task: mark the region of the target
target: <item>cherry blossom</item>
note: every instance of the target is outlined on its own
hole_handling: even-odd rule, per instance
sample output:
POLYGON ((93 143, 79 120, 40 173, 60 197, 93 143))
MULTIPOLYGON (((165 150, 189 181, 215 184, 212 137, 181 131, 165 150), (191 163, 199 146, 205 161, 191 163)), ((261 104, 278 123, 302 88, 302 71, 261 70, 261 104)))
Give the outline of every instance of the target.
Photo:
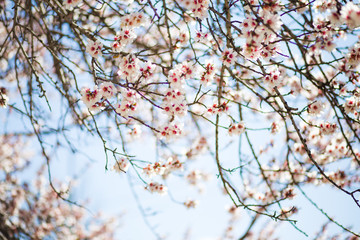
POLYGON ((118 172, 127 172, 129 168, 130 164, 128 160, 126 158, 122 158, 118 160, 117 160, 113 167, 114 170, 118 172))
POLYGON ((188 200, 184 202, 184 204, 188 209, 192 208, 196 208, 199 203, 197 202, 199 201, 193 200, 188 200))
POLYGON ((97 88, 99 87, 95 86, 94 85, 94 90, 89 89, 91 88, 85 88, 87 87, 82 88, 81 93, 82 97, 81 99, 88 108, 90 108, 101 100, 102 96, 102 91, 97 88))
POLYGON ((232 124, 230 126, 228 130, 230 136, 235 135, 239 135, 245 132, 246 128, 245 130, 245 124, 241 122, 240 123, 232 124))
POLYGON ((120 62, 118 74, 120 78, 125 79, 130 82, 133 83, 134 83, 139 80, 138 79, 140 74, 140 70, 139 61, 136 57, 132 55, 128 55, 127 57, 123 57, 120 62))
POLYGON ((129 89, 127 90, 123 90, 121 91, 122 97, 121 103, 116 105, 116 113, 120 114, 122 117, 127 118, 130 116, 134 116, 134 114, 136 114, 138 110, 138 104, 140 96, 134 91, 129 89))
POLYGON ((117 91, 113 83, 109 82, 105 82, 100 84, 100 95, 105 99, 109 99, 113 97, 117 92, 117 91))
POLYGON ((323 103, 320 101, 316 101, 314 102, 310 104, 309 104, 307 109, 309 114, 312 115, 316 115, 314 116, 321 114, 324 107, 323 103))
POLYGON ((352 29, 357 27, 360 26, 360 9, 358 5, 356 5, 352 2, 348 2, 345 6, 342 7, 340 12, 341 16, 344 20, 347 26, 352 29))
POLYGON ((236 60, 237 54, 237 53, 232 50, 224 49, 223 53, 222 54, 222 60, 225 66, 230 67, 232 64, 233 66, 236 60))
POLYGON ((161 195, 165 195, 167 192, 167 187, 164 185, 156 182, 153 182, 149 183, 147 187, 145 188, 152 193, 157 193, 161 195))
POLYGON ((79 0, 65 0, 64 3, 64 4, 67 9, 72 9, 70 8, 75 7, 77 6, 83 1, 79 0))
POLYGON ((131 44, 136 37, 136 35, 133 29, 124 29, 114 37, 114 41, 112 45, 112 47, 113 51, 118 52, 123 51, 127 45, 131 44))
POLYGON ((5 94, 7 93, 6 88, 2 87, 0 87, 0 105, 3 109, 4 108, 7 106, 9 99, 7 95, 5 94))
POLYGON ((102 50, 103 45, 100 41, 96 40, 95 42, 90 40, 89 41, 89 42, 87 46, 86 45, 86 50, 93 58, 97 58, 97 57, 102 55, 101 48, 102 50))
POLYGON ((180 123, 172 123, 165 125, 161 127, 159 132, 158 134, 159 138, 166 138, 164 139, 169 140, 172 138, 181 136, 183 131, 182 128, 183 128, 180 123))

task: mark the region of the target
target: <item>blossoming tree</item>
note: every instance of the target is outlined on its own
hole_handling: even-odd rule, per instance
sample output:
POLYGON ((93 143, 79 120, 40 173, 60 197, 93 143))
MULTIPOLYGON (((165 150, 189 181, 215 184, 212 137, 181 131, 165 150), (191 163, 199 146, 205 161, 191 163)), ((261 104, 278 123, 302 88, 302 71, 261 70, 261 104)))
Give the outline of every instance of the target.
MULTIPOLYGON (((4 143, 10 144, 15 136, 25 141, 36 140, 39 153, 44 160, 49 183, 39 198, 15 179, 15 172, 24 167, 6 152, 12 147, 7 145, 1 153, 0 163, 5 191, 1 203, 3 222, 0 227, 5 236, 44 238, 58 234, 60 225, 79 238, 85 238, 82 227, 61 222, 73 208, 79 208, 60 187, 53 183, 50 164, 55 152, 68 151, 76 155, 81 151, 73 139, 76 134, 94 135, 101 141, 104 154, 103 164, 105 168, 137 180, 136 184, 160 198, 176 189, 167 184, 170 178, 196 187, 213 175, 232 205, 228 210, 233 216, 222 238, 259 239, 270 239, 273 235, 275 227, 267 232, 253 230, 262 218, 290 224, 305 237, 307 233, 296 225, 296 217, 301 215, 301 210, 291 201, 299 195, 304 196, 326 219, 325 225, 317 232, 317 237, 331 238, 325 231, 327 225, 337 229, 333 236, 342 239, 358 239, 360 231, 332 217, 309 197, 305 187, 313 185, 328 186, 341 193, 360 209, 360 170, 360 88, 359 83, 360 45, 358 36, 360 24, 360 6, 354 2, 333 0, 224 0, 220 1, 200 0, 137 0, 42 0, 5 0, 0 2, 0 77, 0 103, 4 117, 2 134, 4 143), (233 234, 237 213, 241 209, 252 217, 240 237, 233 234), (40 211, 35 226, 26 216, 45 204, 42 199, 59 204, 56 213, 48 213, 49 206, 40 211), (145 138, 154 150, 147 159, 139 159, 140 147, 145 138), (216 168, 213 172, 203 172, 200 166, 211 164, 216 168), (43 219, 61 215, 56 223, 43 219), (15 125, 16 119, 21 119, 23 126, 15 125), (205 163, 199 163, 200 159, 207 159, 205 163), (30 205, 26 208, 23 199, 30 205)), ((170 196, 174 203, 180 203, 186 208, 193 208, 202 203, 193 198, 179 201, 170 196)), ((110 239, 108 235, 101 235, 104 231, 113 232, 106 229, 89 233, 88 238, 110 239)), ((83 215, 78 212, 74 221, 83 215)))

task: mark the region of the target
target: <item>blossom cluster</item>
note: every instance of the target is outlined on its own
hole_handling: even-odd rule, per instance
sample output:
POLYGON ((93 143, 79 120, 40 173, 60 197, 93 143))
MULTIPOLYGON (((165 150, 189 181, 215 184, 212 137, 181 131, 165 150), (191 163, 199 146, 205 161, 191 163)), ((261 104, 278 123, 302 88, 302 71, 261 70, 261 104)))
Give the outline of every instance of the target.
POLYGON ((239 135, 246 131, 245 124, 243 122, 239 122, 241 123, 231 124, 228 130, 228 132, 230 136, 235 135, 239 135))
POLYGON ((307 109, 309 114, 312 115, 316 116, 317 115, 321 114, 324 107, 324 106, 323 102, 319 101, 315 101, 317 102, 314 102, 308 105, 308 109, 307 109))
POLYGON ((175 122, 171 122, 167 124, 160 127, 159 128, 159 134, 158 132, 159 138, 164 138, 167 140, 168 140, 172 138, 181 136, 183 133, 182 127, 183 128, 182 124, 174 123, 175 122))
POLYGON ((56 188, 60 191, 57 193, 47 184, 45 171, 39 169, 31 182, 23 181, 19 176, 23 175, 25 170, 29 169, 29 159, 33 154, 21 138, 5 136, 0 136, 0 154, 2 158, 0 161, 0 170, 1 174, 0 189, 1 234, 7 238, 15 239, 21 236, 31 236, 31 238, 40 239, 54 238, 59 239, 76 239, 80 238, 105 239, 114 239, 114 234, 116 223, 115 218, 103 219, 93 214, 91 222, 84 209, 69 203, 60 198, 66 197, 65 192, 69 192, 69 187, 64 183, 53 183, 56 188), (83 224, 86 220, 87 225, 83 224))
POLYGON ((86 51, 94 58, 96 58, 102 55, 102 52, 101 52, 103 45, 100 41, 97 40, 95 41, 90 40, 87 46, 86 47, 86 51))
POLYGON ((125 158, 119 158, 121 159, 117 160, 113 167, 114 170, 118 172, 127 172, 129 168, 130 164, 130 162, 125 158))
POLYGON ((278 68, 274 67, 274 68, 269 69, 269 73, 264 77, 264 82, 271 88, 277 87, 281 85, 282 83, 282 77, 280 72, 278 68))
POLYGON ((192 208, 196 208, 198 206, 199 202, 196 200, 188 200, 184 202, 185 207, 189 208, 187 209, 192 208))
POLYGON ((340 12, 341 16, 341 17, 349 28, 353 29, 360 26, 360 9, 358 5, 356 5, 352 2, 348 2, 345 6, 342 7, 340 12))
POLYGON ((5 107, 7 106, 9 99, 7 95, 7 92, 6 88, 2 87, 0 87, 0 107, 6 108, 5 107))
POLYGON ((189 184, 194 185, 198 185, 199 181, 206 180, 204 181, 208 180, 208 175, 207 175, 199 170, 194 170, 190 172, 186 177, 186 178, 189 183, 189 184))
POLYGON ((166 194, 168 189, 167 188, 165 185, 157 183, 158 182, 153 182, 149 183, 146 187, 146 189, 152 193, 154 193, 154 192, 159 194, 162 195, 166 194))
POLYGON ((268 59, 277 55, 273 53, 276 53, 280 50, 278 45, 271 43, 277 38, 277 32, 281 29, 282 23, 280 17, 277 12, 278 5, 275 4, 270 7, 266 9, 260 10, 259 15, 260 21, 248 14, 241 24, 242 30, 241 36, 246 38, 246 43, 242 52, 243 55, 247 58, 256 60, 263 56, 268 59))
POLYGON ((114 38, 114 41, 112 45, 112 50, 115 52, 121 52, 125 47, 133 42, 136 37, 136 35, 133 29, 123 29, 122 31, 117 34, 114 38))
POLYGON ((122 78, 131 83, 134 83, 139 80, 138 79, 140 75, 140 67, 138 58, 130 54, 127 56, 122 58, 119 65, 118 75, 121 79, 122 78))
POLYGON ((67 9, 72 9, 70 8, 75 7, 77 6, 83 1, 79 0, 65 0, 64 3, 64 4, 67 9))
POLYGON ((214 115, 215 114, 220 114, 227 113, 229 110, 229 102, 225 100, 223 100, 219 103, 215 103, 210 107, 207 108, 207 113, 214 115))
POLYGON ((185 94, 182 89, 172 89, 170 88, 166 93, 163 102, 162 106, 166 114, 170 116, 176 116, 183 117, 187 112, 187 107, 185 99, 185 94))
POLYGON ((336 123, 332 123, 332 124, 327 122, 325 123, 321 123, 320 126, 320 132, 323 134, 328 135, 332 134, 336 131, 337 127, 336 123))
POLYGON ((138 93, 130 89, 122 89, 121 92, 122 98, 121 103, 116 106, 116 113, 120 114, 122 117, 129 118, 127 117, 132 116, 137 113, 138 108, 138 104, 140 97, 138 93))
POLYGON ((224 49, 224 50, 222 54, 222 60, 225 66, 229 67, 234 65, 236 60, 237 54, 235 51, 227 49, 224 49))
POLYGON ((204 152, 208 143, 205 137, 200 137, 200 138, 196 140, 189 150, 185 154, 188 159, 191 159, 200 154, 204 152))
POLYGON ((100 102, 100 101, 102 97, 101 91, 99 90, 97 86, 96 85, 92 91, 90 88, 83 87, 81 91, 82 98, 81 99, 87 107, 87 108, 91 110, 95 110, 99 109, 102 105, 100 102))
POLYGON ((158 175, 163 176, 161 177, 165 178, 171 173, 174 171, 182 171, 183 169, 183 164, 180 160, 173 157, 169 157, 171 158, 168 158, 167 162, 163 163, 159 162, 156 162, 152 164, 148 164, 147 166, 143 168, 143 172, 149 177, 152 177, 158 175))
POLYGON ((207 11, 208 11, 210 1, 208 0, 183 0, 179 1, 183 6, 194 14, 194 17, 202 19, 206 18, 208 15, 207 11))
POLYGON ((208 63, 205 65, 205 69, 202 73, 200 77, 200 82, 206 86, 213 82, 213 81, 215 74, 215 67, 213 63, 208 63))

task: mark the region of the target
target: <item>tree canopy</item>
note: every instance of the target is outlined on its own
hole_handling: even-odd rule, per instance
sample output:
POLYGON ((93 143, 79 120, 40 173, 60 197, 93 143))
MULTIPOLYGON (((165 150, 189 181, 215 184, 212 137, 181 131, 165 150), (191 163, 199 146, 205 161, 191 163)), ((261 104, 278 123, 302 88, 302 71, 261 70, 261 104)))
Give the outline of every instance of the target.
MULTIPOLYGON (((360 88, 359 84, 360 46, 359 40, 360 8, 358 2, 337 0, 133 0, 2 0, 0 4, 0 101, 1 110, 0 137, 0 237, 7 239, 114 239, 119 225, 112 219, 89 213, 85 200, 72 197, 70 185, 55 179, 53 162, 65 155, 74 162, 91 162, 93 152, 84 149, 88 139, 95 139, 103 150, 102 162, 106 172, 115 171, 123 182, 126 176, 139 199, 146 201, 146 191, 156 198, 168 198, 172 204, 179 204, 190 211, 196 211, 203 186, 213 179, 231 206, 224 210, 230 213, 231 221, 218 219, 227 224, 221 239, 277 239, 277 224, 289 224, 305 238, 309 236, 319 239, 356 239, 360 237, 359 225, 349 225, 332 216, 311 198, 309 187, 324 188, 340 193, 359 210, 360 182, 359 172, 360 162, 360 88), (302 195, 325 219, 314 234, 301 228, 296 224, 303 211, 295 200, 302 195), (239 211, 250 216, 244 228, 237 225, 239 211), (31 170, 33 182, 28 181, 22 173, 36 166, 36 170, 31 170), (274 222, 269 228, 259 230, 259 223, 274 222), (191 189, 197 189, 196 194, 190 194, 191 189)), ((157 240, 163 238, 143 213, 146 223, 157 240)), ((73 179, 82 178, 81 170, 73 179)), ((163 206, 162 211, 172 211, 163 206)))

